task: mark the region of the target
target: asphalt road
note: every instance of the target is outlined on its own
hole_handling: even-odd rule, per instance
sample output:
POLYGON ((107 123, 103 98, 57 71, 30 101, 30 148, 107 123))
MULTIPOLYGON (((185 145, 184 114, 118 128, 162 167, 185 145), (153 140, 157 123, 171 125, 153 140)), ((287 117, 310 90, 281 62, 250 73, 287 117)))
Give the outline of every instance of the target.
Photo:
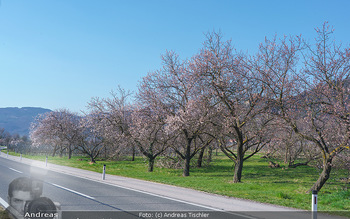
MULTIPOLYGON (((31 176, 33 171, 35 175, 39 175, 44 182, 43 196, 48 197, 54 201, 60 203, 62 210, 73 210, 77 211, 92 210, 109 210, 142 211, 146 210, 151 211, 167 210, 171 211, 192 210, 197 211, 210 210, 204 208, 154 196, 147 194, 105 184, 64 174, 51 171, 36 167, 32 167, 24 164, 5 159, 0 159, 1 178, 0 183, 1 185, 8 185, 14 179, 23 176, 31 176)), ((0 192, 0 197, 7 197, 7 186, 2 186, 0 192)))
MULTIPOLYGON (((213 208, 191 204, 187 202, 180 202, 169 198, 165 198, 147 193, 114 186, 87 179, 52 171, 47 169, 29 165, 11 160, 0 158, 0 186, 0 195, 3 203, 7 201, 8 186, 10 182, 16 178, 24 176, 39 178, 44 181, 43 196, 49 198, 53 201, 59 203, 62 211, 70 211, 71 218, 75 218, 75 213, 77 217, 84 218, 88 217, 93 218, 94 211, 99 212, 94 215, 100 218, 104 214, 111 216, 117 214, 118 218, 123 218, 130 216, 133 218, 156 218, 156 214, 160 212, 172 218, 186 216, 197 216, 210 216, 206 212, 215 210, 213 208), (115 211, 122 212, 132 212, 125 215, 121 215, 115 211)), ((242 217, 238 214, 234 218, 251 218, 249 217, 242 217)), ((230 213, 226 218, 233 218, 230 213)))
MULTIPOLYGON (((87 218, 101 219, 126 218, 226 218, 232 219, 279 218, 296 218, 310 218, 310 214, 299 213, 296 209, 292 209, 218 196, 187 189, 126 178, 107 175, 105 180, 102 181, 100 174, 73 168, 63 167, 51 164, 47 167, 41 162, 34 162, 25 159, 21 160, 17 157, 9 156, 8 159, 3 152, 0 156, 0 203, 6 207, 8 187, 9 183, 14 179, 23 176, 34 176, 44 181, 43 196, 47 197, 61 205, 61 210, 71 214, 63 219, 72 218, 76 219, 87 218), (238 206, 241 211, 237 211, 237 208, 230 208, 231 205, 238 206)), ((317 217, 320 218, 330 218, 328 217, 317 217)))

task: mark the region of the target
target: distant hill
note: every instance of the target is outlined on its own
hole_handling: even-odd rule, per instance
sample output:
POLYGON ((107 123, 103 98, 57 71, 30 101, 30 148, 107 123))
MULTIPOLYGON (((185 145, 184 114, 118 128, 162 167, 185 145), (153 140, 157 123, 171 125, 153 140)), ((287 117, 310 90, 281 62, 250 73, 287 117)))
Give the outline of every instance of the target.
POLYGON ((16 133, 22 136, 25 135, 29 135, 29 129, 30 125, 34 120, 37 115, 45 113, 52 111, 51 110, 42 108, 34 107, 24 107, 20 108, 14 107, 9 107, 7 108, 0 108, 0 128, 4 128, 5 130, 11 134, 16 134, 16 133))

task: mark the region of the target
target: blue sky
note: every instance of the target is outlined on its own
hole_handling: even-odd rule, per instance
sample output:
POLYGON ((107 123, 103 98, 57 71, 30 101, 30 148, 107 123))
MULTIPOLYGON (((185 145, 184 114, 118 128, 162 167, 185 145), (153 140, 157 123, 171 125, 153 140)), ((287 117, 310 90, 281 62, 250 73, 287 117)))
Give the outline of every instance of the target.
POLYGON ((315 36, 314 28, 319 27, 326 21, 335 28, 335 39, 348 46, 350 42, 350 0, 333 0, 329 1, 319 0, 310 1, 300 0, 287 1, 273 0, 240 1, 206 0, 126 0, 122 1, 112 0, 1 0, 0 13, 0 107, 42 107, 52 109, 67 108, 75 112, 86 110, 87 103, 93 97, 108 97, 111 90, 115 90, 118 85, 135 92, 139 80, 149 72, 161 68, 160 56, 167 50, 174 50, 183 58, 188 58, 198 52, 205 38, 204 33, 214 30, 222 32, 226 40, 231 39, 236 48, 253 54, 265 37, 302 34, 306 38, 312 40, 315 36))

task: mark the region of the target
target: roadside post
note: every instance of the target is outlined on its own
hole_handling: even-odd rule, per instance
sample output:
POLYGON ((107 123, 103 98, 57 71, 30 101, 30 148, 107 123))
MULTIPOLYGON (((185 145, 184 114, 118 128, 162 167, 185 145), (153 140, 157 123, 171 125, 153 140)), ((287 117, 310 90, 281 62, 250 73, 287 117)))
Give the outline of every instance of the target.
POLYGON ((22 153, 20 153, 20 161, 22 161, 22 153))
POLYGON ((318 191, 314 190, 312 192, 312 219, 317 219, 317 192, 318 191))
POLYGON ((9 152, 7 150, 7 157, 8 159, 9 152))
POLYGON ((46 156, 45 165, 47 168, 48 157, 49 156, 46 156))
POLYGON ((105 163, 103 167, 102 180, 105 180, 106 164, 105 163))

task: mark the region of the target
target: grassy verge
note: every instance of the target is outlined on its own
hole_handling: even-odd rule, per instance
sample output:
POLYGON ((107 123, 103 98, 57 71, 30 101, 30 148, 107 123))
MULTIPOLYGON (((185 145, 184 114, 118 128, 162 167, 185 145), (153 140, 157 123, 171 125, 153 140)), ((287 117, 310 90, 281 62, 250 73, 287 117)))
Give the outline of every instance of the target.
MULTIPOLYGON (((296 168, 283 168, 283 163, 276 161, 281 164, 282 168, 269 168, 267 160, 259 157, 261 156, 255 156, 245 162, 243 172, 242 183, 232 184, 233 172, 232 162, 226 157, 220 154, 214 157, 213 161, 209 166, 201 168, 191 168, 190 177, 182 177, 182 169, 171 169, 155 167, 154 172, 151 173, 147 172, 147 166, 143 157, 137 157, 135 161, 105 161, 99 160, 94 164, 89 164, 89 159, 85 157, 73 157, 69 160, 65 157, 61 158, 57 157, 49 157, 49 163, 69 166, 99 172, 101 172, 103 164, 107 164, 106 173, 112 174, 168 184, 190 188, 211 193, 240 198, 301 209, 310 210, 311 206, 311 195, 305 193, 313 184, 317 179, 322 170, 307 166, 303 166, 296 168)), ((348 215, 350 211, 350 185, 340 181, 341 177, 347 177, 347 171, 334 169, 329 179, 318 195, 318 211, 343 211, 348 215)), ((44 161, 46 156, 33 156, 23 155, 23 157, 44 161)))
POLYGON ((11 219, 7 212, 5 210, 1 205, 0 208, 0 218, 3 219, 11 219))

